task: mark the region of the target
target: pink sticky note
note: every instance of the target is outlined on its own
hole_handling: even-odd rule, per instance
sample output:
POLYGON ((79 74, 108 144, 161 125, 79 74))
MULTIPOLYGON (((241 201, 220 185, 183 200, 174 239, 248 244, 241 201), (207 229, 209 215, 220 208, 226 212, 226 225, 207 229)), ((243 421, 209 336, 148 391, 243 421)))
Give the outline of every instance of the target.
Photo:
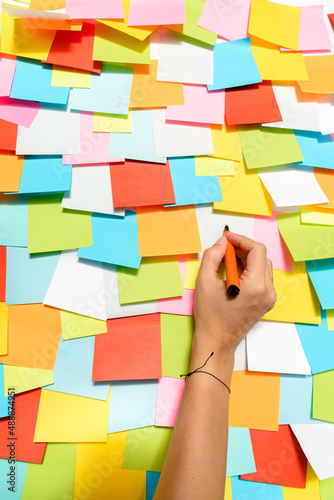
POLYGON ((183 379, 179 379, 167 377, 162 377, 158 382, 157 402, 156 411, 155 425, 165 427, 173 427, 175 424, 184 389, 185 387, 185 382, 183 379))
POLYGON ((304 51, 325 50, 331 50, 331 43, 327 28, 325 21, 324 9, 323 5, 314 5, 312 6, 303 6, 301 9, 300 28, 299 35, 298 50, 304 51))
POLYGON ((157 25, 180 24, 185 24, 185 0, 131 0, 128 22, 128 26, 144 26, 157 25))
POLYGON ((184 93, 185 105, 167 106, 166 115, 166 119, 176 121, 201 123, 222 124, 224 123, 225 91, 221 90, 210 92, 207 90, 207 86, 201 85, 188 85, 184 84, 184 93))
POLYGON ((272 217, 263 217, 255 216, 254 221, 254 232, 253 234, 254 240, 263 243, 267 248, 267 257, 272 261, 274 270, 276 269, 290 272, 292 267, 293 259, 284 241, 279 232, 276 219, 277 212, 273 212, 272 217))
POLYGON ((175 314, 189 316, 193 316, 194 312, 194 296, 195 292, 194 290, 184 289, 184 294, 182 297, 167 299, 162 299, 157 301, 157 312, 162 313, 171 314, 175 314))
POLYGON ((36 102, 10 98, 11 97, 0 97, 0 118, 13 123, 26 127, 30 127, 38 112, 42 104, 36 102))
POLYGON ((66 0, 65 12, 73 19, 124 19, 124 12, 122 0, 93 0, 95 1, 87 0, 66 0))
POLYGON ((16 58, 8 56, 1 55, 0 60, 0 96, 9 96, 10 94, 12 84, 15 72, 16 66, 16 58))
POLYGON ((108 152, 110 137, 110 133, 93 133, 93 113, 85 112, 80 112, 80 143, 78 146, 77 151, 73 151, 73 154, 67 154, 63 155, 63 164, 81 165, 88 164, 100 164, 120 162, 124 161, 124 159, 109 156, 108 152))
POLYGON ((239 0, 235 1, 227 0, 207 0, 201 16, 198 25, 215 33, 228 40, 235 40, 248 37, 248 27, 250 7, 251 0, 239 0))

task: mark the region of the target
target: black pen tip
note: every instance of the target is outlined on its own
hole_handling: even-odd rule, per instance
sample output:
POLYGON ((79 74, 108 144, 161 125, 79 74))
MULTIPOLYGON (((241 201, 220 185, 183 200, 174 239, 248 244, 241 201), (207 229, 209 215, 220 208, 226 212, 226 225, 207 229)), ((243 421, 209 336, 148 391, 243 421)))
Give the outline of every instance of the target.
POLYGON ((229 226, 227 225, 225 225, 224 231, 229 231, 229 226))

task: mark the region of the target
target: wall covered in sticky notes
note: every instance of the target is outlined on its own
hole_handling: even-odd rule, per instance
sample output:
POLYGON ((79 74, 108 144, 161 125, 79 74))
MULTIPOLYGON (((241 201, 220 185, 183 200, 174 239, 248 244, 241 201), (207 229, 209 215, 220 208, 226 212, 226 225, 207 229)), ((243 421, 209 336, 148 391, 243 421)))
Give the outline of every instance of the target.
POLYGON ((227 500, 332 500, 334 496, 334 391, 334 6, 331 0, 308 2, 301 0, 111 0, 56 0, 51 5, 44 0, 1 2, 0 89, 0 499, 15 498, 7 488, 10 397, 16 394, 16 499, 152 500, 163 466, 185 385, 179 375, 188 371, 194 327, 194 297, 202 253, 220 237, 226 223, 235 232, 264 243, 273 265, 277 302, 239 346, 236 353, 229 412, 226 496, 227 500))

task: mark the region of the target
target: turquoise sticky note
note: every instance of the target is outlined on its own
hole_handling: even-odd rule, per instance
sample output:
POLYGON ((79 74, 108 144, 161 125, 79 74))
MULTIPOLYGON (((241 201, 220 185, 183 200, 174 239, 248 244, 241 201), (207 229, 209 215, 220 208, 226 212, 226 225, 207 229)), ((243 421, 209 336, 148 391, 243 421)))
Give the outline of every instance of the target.
POLYGON ((215 90, 248 85, 261 82, 262 80, 251 50, 250 42, 250 38, 235 40, 221 43, 217 43, 214 47, 214 77, 213 84, 208 85, 208 90, 215 90))
POLYGON ((280 394, 279 425, 298 424, 304 424, 315 423, 318 421, 312 418, 312 400, 313 378, 312 376, 302 375, 281 375, 280 394))
POLYGON ((176 203, 168 206, 172 206, 198 204, 203 204, 218 201, 222 201, 222 196, 219 182, 217 176, 196 176, 195 163, 194 157, 187 157, 183 158, 170 158, 169 163, 176 203))
POLYGON ((92 214, 93 246, 89 247, 80 248, 77 254, 78 257, 110 264, 119 265, 138 269, 141 261, 139 254, 137 222, 137 217, 136 212, 126 211, 124 217, 114 216, 102 214, 92 214))
POLYGON ((294 133, 304 158, 302 162, 297 163, 297 165, 303 165, 307 166, 334 169, 334 143, 330 135, 323 135, 319 132, 314 132, 294 130, 294 133))
POLYGON ((26 59, 17 58, 16 69, 10 95, 10 97, 19 99, 42 102, 51 104, 66 105, 68 100, 70 88, 64 87, 56 87, 51 85, 52 73, 52 65, 42 64, 39 62, 26 59))
POLYGON ((113 157, 160 163, 166 163, 166 158, 157 157, 155 151, 155 145, 153 131, 152 115, 151 110, 135 110, 132 111, 132 133, 111 133, 108 154, 113 157))
POLYGON ((232 477, 231 480, 232 494, 232 498, 236 500, 240 499, 244 500, 283 500, 283 490, 282 486, 278 485, 269 484, 250 481, 240 479, 237 477, 232 477))
POLYGON ((228 442, 227 461, 226 476, 228 477, 248 473, 256 472, 256 467, 252 447, 249 430, 245 428, 229 427, 228 434, 228 442))
POLYGON ((37 254, 29 254, 27 248, 11 247, 7 247, 6 278, 6 303, 10 305, 15 304, 22 304, 41 303, 43 302, 59 260, 60 252, 55 253, 37 254))
POLYGON ((330 259, 315 260, 306 262, 306 269, 314 287, 320 302, 322 309, 334 309, 334 258, 328 258, 330 259))
MULTIPOLYGON (((0 418, 7 417, 8 417, 8 400, 6 396, 4 394, 4 369, 2 364, 0 364, 0 418)), ((1 466, 0 468, 0 477, 1 475, 1 466)), ((0 487, 0 492, 1 490, 1 485, 0 487)))
POLYGON ((0 459, 0 496, 1 500, 21 500, 28 464, 29 463, 17 461, 15 463, 15 492, 8 489, 10 486, 7 482, 8 478, 9 468, 11 465, 14 466, 14 464, 9 464, 7 459, 0 459))
POLYGON ((27 221, 28 215, 27 198, 24 196, 13 195, 9 196, 0 196, 0 246, 12 246, 27 247, 27 221))
POLYGON ((155 419, 155 413, 157 397, 158 384, 157 380, 128 381, 112 382, 111 387, 108 433, 124 431, 129 429, 133 429, 150 426, 154 425, 155 419))
POLYGON ((62 156, 26 156, 24 161, 20 184, 19 193, 24 194, 52 193, 68 191, 71 186, 71 177, 72 169, 71 165, 63 165, 62 160, 62 156))
POLYGON ((146 471, 146 500, 153 500, 154 495, 160 478, 160 474, 161 473, 157 472, 146 471))
POLYGON ((78 110, 112 114, 127 115, 129 110, 129 105, 133 74, 133 68, 123 66, 104 63, 102 67, 102 71, 100 75, 91 74, 91 87, 88 89, 73 88, 69 107, 74 110, 78 110))
POLYGON ((102 400, 106 401, 110 385, 110 382, 92 382, 92 375, 95 337, 86 337, 84 338, 74 339, 65 341, 61 338, 58 349, 53 372, 54 380, 54 384, 46 387, 43 389, 90 398, 102 400))

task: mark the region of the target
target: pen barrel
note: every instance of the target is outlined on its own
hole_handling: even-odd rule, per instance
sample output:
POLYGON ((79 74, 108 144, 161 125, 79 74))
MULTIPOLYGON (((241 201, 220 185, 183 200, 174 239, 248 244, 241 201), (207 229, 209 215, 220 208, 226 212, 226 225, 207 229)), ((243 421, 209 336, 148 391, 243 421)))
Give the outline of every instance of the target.
POLYGON ((236 257, 235 250, 232 244, 228 240, 224 258, 225 261, 226 277, 228 294, 233 295, 237 295, 240 290, 240 286, 238 272, 237 262, 236 257))

